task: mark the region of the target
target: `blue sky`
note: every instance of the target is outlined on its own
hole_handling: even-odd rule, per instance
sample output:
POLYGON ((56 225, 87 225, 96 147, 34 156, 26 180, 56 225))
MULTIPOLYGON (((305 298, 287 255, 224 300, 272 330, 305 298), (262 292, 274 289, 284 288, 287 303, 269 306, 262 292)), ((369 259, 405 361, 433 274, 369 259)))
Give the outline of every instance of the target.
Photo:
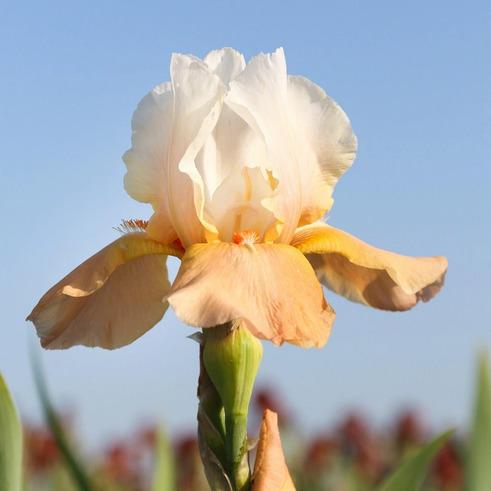
MULTIPOLYGON (((284 46, 290 73, 304 75, 321 85, 348 113, 359 140, 359 158, 337 186, 329 222, 381 247, 412 255, 446 254, 450 263, 446 287, 437 299, 403 314, 384 313, 353 304, 328 292, 328 298, 338 313, 330 343, 320 351, 267 345, 258 383, 272 384, 283 393, 307 430, 337 419, 344 408, 361 406, 376 421, 381 421, 409 402, 428 412, 432 425, 466 424, 469 409, 475 353, 480 346, 491 347, 490 254, 491 175, 489 153, 491 111, 489 47, 491 43, 491 14, 489 2, 357 2, 353 1, 325 2, 124 2, 109 0, 98 2, 11 2, 2 8, 0 97, 2 256, 0 369, 5 375, 24 415, 37 419, 39 410, 30 375, 27 348, 34 329, 23 320, 43 292, 81 261, 117 237, 113 229, 123 217, 148 217, 150 209, 129 199, 122 187, 124 167, 120 157, 130 144, 130 118, 139 99, 156 84, 167 79, 171 52, 190 52, 201 56, 211 49, 231 45, 249 56, 284 46)), ((76 409, 83 438, 96 442, 128 430, 144 419, 163 420, 173 431, 194 426, 196 408, 197 346, 185 337, 194 331, 180 324, 170 312, 161 323, 132 346, 113 352, 80 348, 42 354, 56 403, 76 409)))

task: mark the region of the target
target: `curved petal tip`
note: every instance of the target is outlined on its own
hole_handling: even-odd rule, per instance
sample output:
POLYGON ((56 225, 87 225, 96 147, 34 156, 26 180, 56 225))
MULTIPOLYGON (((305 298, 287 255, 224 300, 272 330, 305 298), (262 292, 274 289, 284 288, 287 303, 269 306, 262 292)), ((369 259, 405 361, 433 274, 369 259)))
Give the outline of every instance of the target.
POLYGON ((397 254, 373 247, 345 232, 326 225, 318 224, 299 229, 294 238, 292 244, 305 254, 314 268, 318 277, 327 287, 351 300, 384 310, 399 311, 407 310, 413 307, 420 301, 426 302, 433 298, 442 288, 448 266, 447 258, 441 256, 429 257, 410 257, 397 254))

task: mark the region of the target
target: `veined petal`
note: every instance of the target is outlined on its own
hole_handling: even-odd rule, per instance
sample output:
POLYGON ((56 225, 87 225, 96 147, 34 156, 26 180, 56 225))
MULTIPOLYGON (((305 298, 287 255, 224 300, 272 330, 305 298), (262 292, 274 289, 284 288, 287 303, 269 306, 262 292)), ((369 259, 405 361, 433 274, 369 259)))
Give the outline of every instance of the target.
POLYGON ((428 301, 436 295, 442 287, 448 264, 446 258, 440 256, 430 257, 410 257, 397 254, 373 247, 345 232, 326 225, 319 224, 299 228, 291 244, 305 254, 316 271, 318 277, 327 287, 351 300, 381 309, 397 311, 410 309, 419 301, 428 301))
POLYGON ((126 345, 142 335, 162 318, 168 304, 163 300, 170 287, 167 277, 166 260, 168 254, 181 255, 180 251, 170 246, 165 246, 148 238, 145 232, 125 235, 104 248, 79 266, 53 287, 42 297, 27 319, 34 323, 43 347, 57 349, 77 345, 96 346, 111 349, 126 345))
POLYGON ((260 338, 269 340, 278 345, 287 342, 304 347, 322 347, 327 340, 335 314, 324 299, 321 287, 310 265, 303 255, 294 248, 283 244, 264 244, 244 245, 217 242, 208 244, 196 244, 186 249, 178 274, 167 299, 179 318, 188 324, 201 327, 210 327, 242 318, 253 334, 260 338))
POLYGON ((295 491, 295 487, 287 467, 283 453, 279 431, 277 413, 266 409, 263 416, 254 469, 252 491, 295 491))

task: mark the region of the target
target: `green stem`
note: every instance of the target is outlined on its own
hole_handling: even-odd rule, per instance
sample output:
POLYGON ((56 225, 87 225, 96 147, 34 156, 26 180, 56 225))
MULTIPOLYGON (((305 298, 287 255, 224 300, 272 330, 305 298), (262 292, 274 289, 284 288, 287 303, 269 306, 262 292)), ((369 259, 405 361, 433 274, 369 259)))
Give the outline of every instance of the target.
POLYGON ((200 371, 197 394, 199 399, 198 416, 198 439, 201 458, 203 463, 206 476, 212 490, 223 491, 232 491, 232 486, 225 470, 226 457, 225 442, 225 433, 224 410, 220 397, 215 387, 210 379, 203 363, 203 344, 200 347, 200 371))
POLYGON ((226 431, 226 438, 225 445, 227 461, 227 467, 235 489, 239 491, 244 491, 249 489, 250 485, 250 472, 247 449, 248 442, 247 435, 247 414, 226 415, 225 419, 226 431))

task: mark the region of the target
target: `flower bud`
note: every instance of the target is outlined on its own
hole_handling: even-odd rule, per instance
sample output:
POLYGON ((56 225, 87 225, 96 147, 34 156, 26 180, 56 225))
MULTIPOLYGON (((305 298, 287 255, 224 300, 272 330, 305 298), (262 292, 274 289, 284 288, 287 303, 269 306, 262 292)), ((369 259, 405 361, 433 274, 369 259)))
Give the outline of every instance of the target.
POLYGON ((204 346, 203 360, 206 369, 222 400, 226 414, 247 414, 254 383, 262 356, 263 349, 260 341, 252 335, 242 323, 238 322, 232 325, 228 324, 204 330, 205 341, 204 346))
POLYGON ((239 490, 248 489, 250 478, 247 456, 248 445, 247 438, 247 415, 255 379, 262 356, 262 345, 240 321, 211 328, 204 329, 203 362, 207 373, 221 398, 225 413, 226 449, 226 464, 235 488, 239 490))

